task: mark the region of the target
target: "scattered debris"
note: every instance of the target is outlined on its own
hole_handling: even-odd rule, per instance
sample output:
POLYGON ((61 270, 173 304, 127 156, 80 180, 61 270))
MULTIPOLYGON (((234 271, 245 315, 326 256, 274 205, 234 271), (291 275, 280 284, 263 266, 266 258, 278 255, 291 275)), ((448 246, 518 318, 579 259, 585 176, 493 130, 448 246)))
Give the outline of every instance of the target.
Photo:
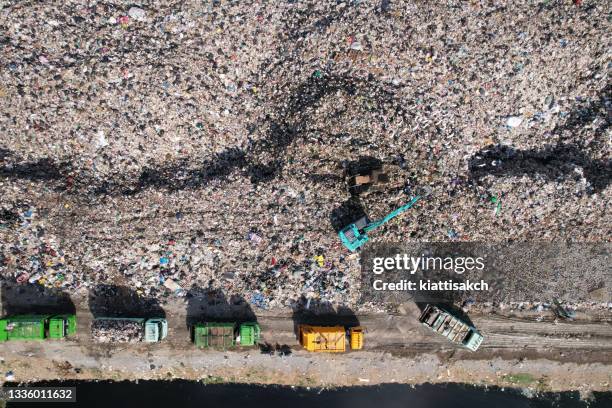
POLYGON ((92 338, 96 341, 102 343, 136 343, 142 341, 144 333, 143 328, 143 324, 139 322, 126 320, 94 319, 92 323, 92 338))
POLYGON ((166 279, 163 283, 164 286, 174 292, 181 289, 181 286, 173 280, 171 279, 166 279))
POLYGON ((497 216, 501 213, 502 203, 501 196, 499 193, 498 195, 490 197, 490 199, 491 203, 495 204, 494 210, 494 214, 497 216))
POLYGON ((137 21, 144 21, 146 18, 146 13, 143 9, 136 7, 131 7, 128 12, 128 16, 133 19, 137 21))
POLYGON ((570 308, 562 306, 560 302, 556 299, 552 299, 555 306, 554 310, 556 315, 561 318, 570 320, 574 319, 576 315, 575 311, 570 309, 570 308))
POLYGON ((513 116, 507 119, 506 123, 508 127, 518 127, 523 121, 523 119, 521 117, 513 116))

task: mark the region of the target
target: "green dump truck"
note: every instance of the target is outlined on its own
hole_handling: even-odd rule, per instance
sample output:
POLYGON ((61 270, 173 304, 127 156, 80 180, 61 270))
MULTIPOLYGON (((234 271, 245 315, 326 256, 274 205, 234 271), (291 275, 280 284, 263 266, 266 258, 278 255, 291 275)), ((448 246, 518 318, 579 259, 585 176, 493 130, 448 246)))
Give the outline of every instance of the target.
POLYGON ((158 342, 166 338, 168 331, 168 325, 166 319, 161 317, 148 319, 142 318, 112 317, 96 317, 92 322, 91 328, 94 341, 102 343, 129 343, 146 342, 151 343, 158 342))
POLYGON ((12 340, 32 340, 61 339, 76 333, 76 316, 73 314, 65 314, 63 315, 21 315, 5 317, 0 320, 0 342, 12 340))
POLYGON ((196 346, 202 348, 211 348, 226 349, 237 345, 244 346, 251 346, 255 345, 259 342, 261 334, 260 326, 254 322, 249 322, 240 324, 232 323, 204 322, 206 323, 197 323, 191 327, 191 333, 192 339, 196 346))
POLYGON ((466 323, 442 308, 432 305, 427 305, 423 311, 419 319, 420 322, 435 332, 447 337, 453 343, 459 344, 472 351, 476 351, 480 346, 483 340, 483 336, 478 332, 476 328, 466 323))

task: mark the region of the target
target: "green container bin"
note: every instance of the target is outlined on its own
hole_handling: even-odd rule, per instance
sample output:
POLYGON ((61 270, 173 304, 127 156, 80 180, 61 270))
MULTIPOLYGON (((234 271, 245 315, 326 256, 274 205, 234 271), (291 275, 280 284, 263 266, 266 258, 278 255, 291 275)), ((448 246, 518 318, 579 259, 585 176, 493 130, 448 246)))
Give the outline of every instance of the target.
POLYGON ((257 344, 260 340, 261 330, 259 324, 253 322, 249 323, 244 323, 240 325, 240 345, 247 346, 253 346, 257 344))
POLYGON ((197 347, 206 348, 213 348, 226 349, 236 345, 235 336, 236 323, 198 323, 193 326, 193 341, 197 347))

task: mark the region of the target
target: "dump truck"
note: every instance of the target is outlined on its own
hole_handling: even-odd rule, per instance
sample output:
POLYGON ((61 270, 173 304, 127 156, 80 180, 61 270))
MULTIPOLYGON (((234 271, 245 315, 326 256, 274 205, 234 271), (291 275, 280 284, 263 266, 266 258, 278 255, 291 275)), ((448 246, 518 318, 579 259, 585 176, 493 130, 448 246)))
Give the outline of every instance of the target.
POLYGON ((247 322, 239 325, 234 322, 205 322, 194 324, 191 328, 191 334, 193 342, 197 347, 204 348, 210 348, 225 349, 237 346, 254 346, 260 341, 261 335, 261 327, 255 322, 247 322))
POLYGON ((313 352, 345 352, 348 338, 350 350, 359 350, 363 348, 364 334, 364 329, 359 326, 348 328, 341 326, 325 326, 299 325, 299 343, 307 350, 313 352))
POLYGON ((60 315, 21 315, 6 317, 0 319, 0 342, 12 340, 32 340, 61 339, 76 333, 76 316, 73 314, 62 314, 60 315))
POLYGON ((423 311, 419 319, 420 322, 435 332, 447 337, 452 343, 459 344, 472 351, 477 351, 483 340, 483 336, 478 332, 476 328, 466 323, 449 312, 439 307, 432 305, 427 305, 423 311))
POLYGON ((96 317, 92 322, 91 328, 94 341, 102 343, 117 343, 144 342, 151 343, 158 342, 166 338, 168 331, 168 325, 166 319, 161 317, 151 318, 105 317, 96 317))
POLYGON ((372 222, 366 217, 362 217, 344 228, 338 232, 339 237, 344 246, 352 252, 354 252, 369 240, 368 232, 369 232, 379 227, 411 208, 420 198, 420 196, 416 196, 409 202, 393 211, 380 220, 372 222))

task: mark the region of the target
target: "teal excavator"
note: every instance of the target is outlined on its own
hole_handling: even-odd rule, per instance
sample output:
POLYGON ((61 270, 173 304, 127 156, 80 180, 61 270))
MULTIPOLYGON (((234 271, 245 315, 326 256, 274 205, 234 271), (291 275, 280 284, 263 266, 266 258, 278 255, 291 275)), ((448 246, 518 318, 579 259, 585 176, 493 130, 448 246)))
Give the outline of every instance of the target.
POLYGON ((422 196, 417 195, 409 202, 393 211, 378 221, 370 222, 366 216, 362 217, 344 228, 338 233, 341 240, 345 247, 354 252, 369 240, 368 232, 369 232, 379 227, 411 208, 422 196))

